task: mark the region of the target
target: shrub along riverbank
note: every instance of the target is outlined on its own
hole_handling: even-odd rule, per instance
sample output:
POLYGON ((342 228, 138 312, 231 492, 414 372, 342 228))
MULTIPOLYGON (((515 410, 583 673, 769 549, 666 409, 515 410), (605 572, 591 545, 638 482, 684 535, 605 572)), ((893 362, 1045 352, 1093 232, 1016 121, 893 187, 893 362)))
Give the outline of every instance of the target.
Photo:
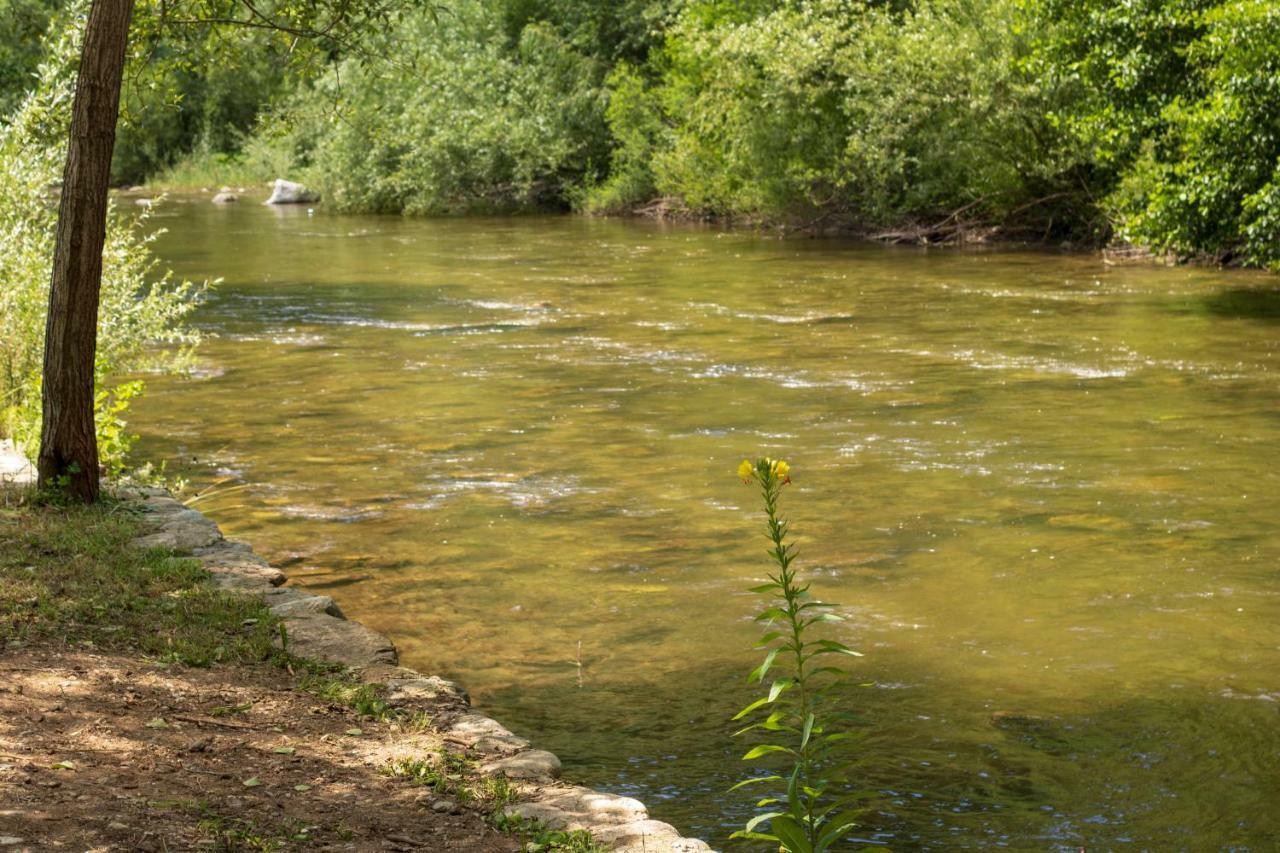
MULTIPOLYGON (((339 209, 429 214, 569 208, 594 213, 651 213, 844 230, 902 240, 947 240, 967 234, 1088 245, 1128 243, 1182 256, 1280 268, 1280 8, 1268 0, 1142 0, 1132 3, 1049 0, 733 0, 634 0, 606 5, 587 0, 447 0, 423 10, 409 3, 395 25, 356 52, 331 45, 298 45, 280 33, 161 29, 151 3, 140 6, 135 62, 115 168, 120 183, 246 184, 288 173, 317 185, 339 209)), ((0 0, 16 27, 54 20, 62 0, 0 0)), ((0 61, 14 67, 32 63, 31 51, 10 47, 0 61)))

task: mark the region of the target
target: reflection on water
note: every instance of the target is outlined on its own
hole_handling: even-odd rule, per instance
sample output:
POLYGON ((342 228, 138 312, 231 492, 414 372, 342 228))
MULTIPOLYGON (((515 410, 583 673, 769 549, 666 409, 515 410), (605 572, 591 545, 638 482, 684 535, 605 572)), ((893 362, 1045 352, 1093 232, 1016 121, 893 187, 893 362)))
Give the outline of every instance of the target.
POLYGON ((937 253, 573 219, 404 221, 174 203, 159 250, 182 274, 226 279, 198 316, 210 336, 195 380, 156 380, 135 414, 147 456, 172 458, 198 484, 222 478, 249 486, 203 503, 231 535, 248 539, 308 587, 339 590, 345 612, 393 636, 410 665, 462 679, 483 708, 563 757, 569 777, 646 799, 657 816, 720 843, 750 806, 724 790, 743 774, 727 720, 747 695, 741 678, 754 663, 751 584, 766 567, 752 495, 732 474, 743 455, 786 455, 796 475, 785 501, 818 588, 846 606, 841 638, 868 654, 855 665, 865 685, 843 699, 867 721, 865 784, 878 792, 860 835, 904 847, 1267 849, 1280 834, 1280 543, 1274 525, 1280 478, 1272 457, 1280 429, 1274 283, 1261 275, 1105 265, 1099 259, 1034 253, 937 253))

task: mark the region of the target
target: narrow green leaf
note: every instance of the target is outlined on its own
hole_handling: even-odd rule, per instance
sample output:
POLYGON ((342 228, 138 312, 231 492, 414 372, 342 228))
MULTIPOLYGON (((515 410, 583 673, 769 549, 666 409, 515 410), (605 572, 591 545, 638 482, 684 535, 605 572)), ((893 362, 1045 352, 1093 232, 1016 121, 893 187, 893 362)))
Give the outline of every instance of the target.
POLYGON ((745 826, 744 832, 753 832, 757 826, 766 821, 768 821, 780 816, 784 813, 775 811, 761 814, 752 817, 745 826))
POLYGON ((754 701, 737 713, 732 719, 732 721, 737 721, 763 705, 768 704, 775 698, 771 696, 758 699, 754 701))
POLYGON ((770 827, 777 835, 780 842, 789 853, 812 853, 812 847, 802 826, 790 816, 780 816, 770 821, 770 827))
POLYGON ((753 748, 743 755, 741 760, 746 761, 752 760, 769 754, 780 753, 794 754, 794 750, 789 748, 777 745, 763 744, 753 748))
POLYGON ((754 670, 750 674, 748 678, 749 683, 759 682, 771 667, 780 650, 776 648, 767 653, 762 663, 754 670))
POLYGON ((783 636, 780 632, 773 631, 765 634, 754 644, 754 648, 762 648, 783 636))
POLYGON ((739 830, 734 832, 730 836, 731 839, 744 839, 768 841, 778 843, 777 836, 769 834, 739 830))
POLYGON ((841 813, 832 818, 828 824, 824 827, 819 835, 815 849, 815 853, 821 853, 828 848, 856 826, 857 812, 850 810, 841 813))
POLYGON ((746 786, 759 783, 781 781, 782 777, 775 774, 766 776, 755 777, 741 781, 733 785, 727 792, 731 792, 746 786))

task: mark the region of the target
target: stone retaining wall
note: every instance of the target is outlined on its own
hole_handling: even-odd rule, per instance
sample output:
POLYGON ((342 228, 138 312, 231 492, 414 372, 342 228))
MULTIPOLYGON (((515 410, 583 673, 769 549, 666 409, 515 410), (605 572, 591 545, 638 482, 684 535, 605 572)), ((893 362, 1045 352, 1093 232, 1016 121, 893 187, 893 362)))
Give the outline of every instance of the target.
POLYGON ((301 656, 346 664, 364 682, 386 685, 389 705, 427 713, 446 740, 479 761, 481 773, 507 776, 520 790, 520 800, 507 808, 507 813, 541 821, 555 829, 587 829, 599 842, 624 853, 691 853, 711 850, 705 842, 681 837, 673 826, 649 818, 645 805, 636 800, 558 781, 561 763, 553 753, 536 749, 497 722, 471 709, 467 692, 454 682, 399 666, 396 648, 388 638, 354 621, 347 620, 333 598, 286 586, 286 576, 253 552, 248 545, 224 539, 216 524, 199 512, 183 505, 163 489, 144 489, 127 496, 141 506, 148 533, 134 542, 139 547, 161 547, 192 554, 212 573, 215 584, 231 592, 260 596, 285 623, 288 651, 301 656))

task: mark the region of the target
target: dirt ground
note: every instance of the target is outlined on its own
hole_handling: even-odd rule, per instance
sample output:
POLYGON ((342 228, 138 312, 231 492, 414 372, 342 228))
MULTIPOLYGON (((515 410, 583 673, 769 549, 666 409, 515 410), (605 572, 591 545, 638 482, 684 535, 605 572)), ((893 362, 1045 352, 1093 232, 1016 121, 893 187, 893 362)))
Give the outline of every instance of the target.
POLYGON ((381 772, 391 759, 436 752, 441 745, 432 733, 404 731, 396 723, 376 722, 295 688, 289 673, 264 667, 191 668, 154 665, 125 656, 30 646, 0 652, 0 851, 344 850, 517 851, 520 843, 489 828, 482 816, 432 792, 381 772))

